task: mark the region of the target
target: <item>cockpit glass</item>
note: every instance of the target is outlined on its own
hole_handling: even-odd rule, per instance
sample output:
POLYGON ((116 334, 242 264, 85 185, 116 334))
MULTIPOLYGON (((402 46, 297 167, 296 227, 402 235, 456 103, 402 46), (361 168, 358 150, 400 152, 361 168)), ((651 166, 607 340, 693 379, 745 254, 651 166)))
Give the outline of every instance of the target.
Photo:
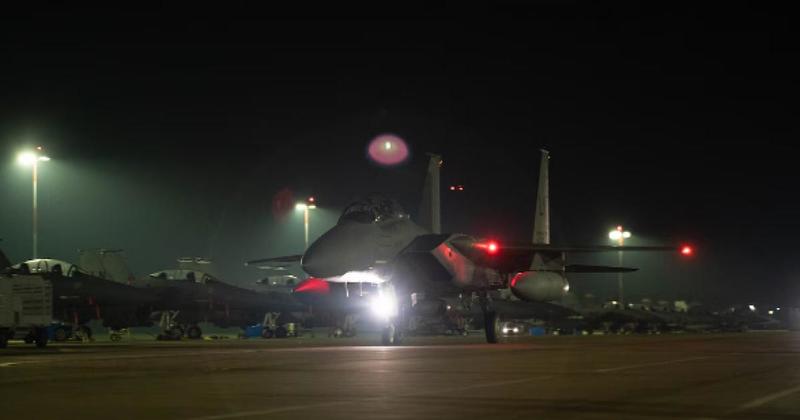
POLYGON ((396 201, 380 195, 369 195, 366 199, 357 201, 349 205, 342 214, 339 220, 340 223, 344 221, 351 221, 359 223, 375 223, 384 220, 394 218, 404 218, 409 216, 396 201))

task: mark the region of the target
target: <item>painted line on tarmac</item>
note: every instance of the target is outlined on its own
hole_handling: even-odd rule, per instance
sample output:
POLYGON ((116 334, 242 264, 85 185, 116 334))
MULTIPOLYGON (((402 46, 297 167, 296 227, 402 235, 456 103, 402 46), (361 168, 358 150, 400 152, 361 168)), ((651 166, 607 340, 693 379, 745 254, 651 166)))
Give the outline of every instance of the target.
POLYGON ((251 348, 216 349, 204 349, 200 348, 182 349, 176 346, 152 347, 143 348, 141 353, 127 353, 123 354, 105 353, 101 355, 94 353, 85 353, 71 350, 60 354, 48 354, 46 358, 26 359, 11 363, 40 364, 50 364, 84 362, 96 362, 134 359, 151 359, 217 355, 231 355, 253 353, 286 353, 309 352, 325 352, 329 351, 344 352, 364 351, 381 353, 419 349, 451 350, 454 346, 440 345, 438 346, 411 346, 397 347, 375 346, 329 346, 311 347, 251 348), (168 348, 168 351, 161 351, 168 348))
POLYGON ((356 401, 337 401, 334 402, 288 406, 280 407, 271 409, 247 411, 208 416, 190 418, 189 420, 219 420, 267 415, 272 414, 314 408, 322 408, 349 404, 356 401))
POLYGON ((795 387, 787 389, 752 400, 738 407, 734 410, 725 414, 732 414, 741 412, 756 408, 769 403, 776 400, 781 399, 790 395, 800 392, 800 386, 795 386, 795 387))
POLYGON ((623 366, 619 367, 599 369, 596 369, 592 372, 599 373, 605 373, 621 371, 625 370, 636 369, 646 367, 666 365, 686 362, 709 359, 712 356, 701 356, 699 357, 694 357, 681 359, 677 359, 658 362, 647 363, 623 366))
POLYGON ((553 375, 549 375, 486 383, 481 383, 458 387, 433 390, 429 391, 408 393, 393 395, 388 395, 358 399, 312 404, 295 405, 261 410, 244 411, 217 415, 190 418, 186 420, 220 420, 249 417, 258 416, 294 411, 298 411, 315 408, 321 408, 386 400, 394 398, 403 398, 427 396, 445 393, 450 393, 482 388, 486 388, 518 384, 538 380, 551 379, 553 375))
POLYGON ((184 356, 229 355, 227 354, 250 353, 260 352, 259 350, 251 349, 240 349, 236 351, 218 351, 214 350, 202 351, 192 351, 157 353, 153 352, 141 354, 128 354, 100 356, 81 357, 83 353, 70 353, 69 356, 47 354, 47 358, 33 359, 26 359, 15 362, 0 363, 0 367, 8 367, 18 364, 54 364, 61 363, 65 364, 79 362, 87 362, 108 361, 132 359, 174 358, 184 356))

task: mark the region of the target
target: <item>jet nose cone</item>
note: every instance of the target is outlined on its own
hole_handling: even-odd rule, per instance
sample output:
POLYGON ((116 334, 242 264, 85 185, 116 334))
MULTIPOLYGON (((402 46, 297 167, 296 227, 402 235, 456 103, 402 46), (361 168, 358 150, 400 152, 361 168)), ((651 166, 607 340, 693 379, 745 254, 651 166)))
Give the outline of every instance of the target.
POLYGON ((304 254, 301 263, 304 271, 312 276, 326 278, 340 276, 350 271, 364 270, 370 267, 373 262, 372 231, 369 225, 351 223, 336 226, 324 234, 312 244, 304 254))

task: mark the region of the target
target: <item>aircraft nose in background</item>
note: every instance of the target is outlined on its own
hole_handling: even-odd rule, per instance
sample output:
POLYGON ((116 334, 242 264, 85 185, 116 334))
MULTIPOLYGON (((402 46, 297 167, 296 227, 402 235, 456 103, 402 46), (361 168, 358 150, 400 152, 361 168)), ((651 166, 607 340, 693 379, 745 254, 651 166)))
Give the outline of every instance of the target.
POLYGON ((366 270, 373 264, 372 230, 370 225, 364 225, 356 223, 346 223, 334 227, 311 244, 304 254, 301 263, 304 271, 312 276, 326 278, 340 276, 350 271, 366 270))

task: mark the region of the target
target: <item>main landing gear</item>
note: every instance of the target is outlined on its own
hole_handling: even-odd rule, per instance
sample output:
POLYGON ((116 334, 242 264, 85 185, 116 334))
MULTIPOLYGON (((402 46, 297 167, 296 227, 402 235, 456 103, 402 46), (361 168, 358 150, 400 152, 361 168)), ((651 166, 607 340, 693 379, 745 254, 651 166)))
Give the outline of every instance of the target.
POLYGON ((480 306, 483 313, 485 334, 487 343, 499 343, 499 338, 498 332, 501 328, 501 321, 499 316, 496 311, 492 307, 491 302, 485 292, 479 295, 480 306))

